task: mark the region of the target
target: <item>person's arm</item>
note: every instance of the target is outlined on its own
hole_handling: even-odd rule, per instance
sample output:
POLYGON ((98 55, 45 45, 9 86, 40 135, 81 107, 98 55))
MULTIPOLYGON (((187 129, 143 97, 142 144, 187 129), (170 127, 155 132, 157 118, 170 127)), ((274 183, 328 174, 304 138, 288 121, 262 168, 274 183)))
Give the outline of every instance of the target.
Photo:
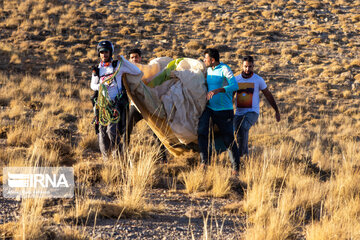
POLYGON ((276 113, 275 112, 275 117, 278 123, 280 120, 280 113, 275 100, 272 94, 268 89, 269 88, 266 88, 262 90, 262 92, 271 106, 272 106, 276 113))
POLYGON ((211 91, 208 92, 207 96, 207 100, 209 100, 215 95, 219 93, 232 92, 238 90, 238 85, 236 79, 231 70, 229 67, 225 66, 223 72, 223 74, 227 81, 229 85, 221 88, 215 89, 211 91))
POLYGON ((90 86, 93 91, 98 91, 99 89, 99 76, 97 76, 93 73, 92 75, 91 84, 90 86))
POLYGON ((133 64, 127 60, 122 56, 121 57, 122 64, 121 67, 121 71, 122 73, 120 74, 125 73, 133 75, 138 75, 142 72, 141 71, 135 64, 133 64))
POLYGON ((215 89, 213 90, 208 92, 207 95, 207 100, 209 100, 215 95, 219 93, 224 93, 226 92, 224 88, 217 88, 219 89, 215 89))
POLYGON ((225 92, 233 92, 238 90, 238 85, 235 77, 233 73, 230 68, 226 65, 225 65, 223 69, 223 75, 226 79, 229 85, 224 87, 225 92))

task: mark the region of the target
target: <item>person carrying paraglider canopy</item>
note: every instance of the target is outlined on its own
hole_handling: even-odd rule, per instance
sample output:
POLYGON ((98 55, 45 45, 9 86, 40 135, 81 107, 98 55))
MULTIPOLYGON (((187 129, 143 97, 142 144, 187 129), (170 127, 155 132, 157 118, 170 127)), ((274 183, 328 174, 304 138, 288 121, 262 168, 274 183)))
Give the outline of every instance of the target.
POLYGON ((108 155, 111 150, 113 157, 122 150, 120 142, 121 136, 125 132, 128 106, 128 97, 122 83, 122 75, 125 74, 138 75, 142 73, 139 68, 120 55, 119 60, 113 60, 114 50, 114 45, 109 41, 100 41, 97 46, 97 52, 100 59, 100 63, 93 70, 91 82, 91 89, 98 92, 96 97, 93 99, 95 108, 97 113, 96 122, 98 125, 98 137, 100 150, 104 160, 108 160, 108 155))
MULTIPOLYGON (((143 119, 143 117, 139 111, 133 103, 134 102, 131 102, 129 112, 128 124, 125 141, 128 146, 130 142, 130 136, 134 127, 137 123, 143 119)), ((132 49, 130 49, 127 55, 128 58, 130 62, 136 65, 138 64, 142 64, 142 54, 140 49, 136 48, 132 49)), ((167 162, 166 149, 159 139, 154 133, 154 137, 155 141, 157 141, 160 147, 158 157, 161 162, 165 163, 167 162)), ((156 69, 157 72, 161 69, 156 69)))
POLYGON ((217 49, 209 48, 205 50, 205 55, 204 62, 207 69, 206 81, 208 90, 207 97, 208 102, 204 111, 199 119, 197 134, 198 132, 198 142, 201 161, 201 165, 204 167, 210 163, 211 157, 211 145, 209 139, 209 132, 213 127, 210 120, 218 126, 225 145, 229 150, 229 155, 233 170, 233 174, 237 176, 239 169, 239 154, 237 146, 234 141, 233 128, 232 124, 234 116, 232 97, 234 91, 238 90, 238 86, 230 67, 220 61, 219 53, 217 49))

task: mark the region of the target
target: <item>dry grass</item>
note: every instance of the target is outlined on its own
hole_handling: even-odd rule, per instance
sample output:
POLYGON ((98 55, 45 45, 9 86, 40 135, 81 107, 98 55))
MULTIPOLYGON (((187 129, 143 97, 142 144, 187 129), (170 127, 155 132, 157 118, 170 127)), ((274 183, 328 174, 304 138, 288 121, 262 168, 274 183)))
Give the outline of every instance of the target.
POLYGON ((206 170, 199 167, 192 168, 188 171, 185 171, 181 173, 180 177, 185 187, 185 192, 190 194, 195 193, 193 194, 204 192, 208 195, 215 197, 225 197, 229 195, 231 190, 231 180, 230 182, 231 174, 231 170, 220 165, 216 164, 217 165, 209 166, 206 170))
MULTIPOLYGON (((245 239, 360 239, 359 180, 359 101, 360 64, 358 53, 359 18, 357 1, 259 1, 255 2, 222 0, 205 2, 191 1, 153 1, 111 2, 105 7, 98 1, 70 2, 58 1, 9 0, 0 2, 1 54, 0 71, 0 160, 1 166, 56 166, 69 165, 74 167, 78 186, 76 202, 71 211, 55 212, 56 217, 50 218, 61 225, 54 234, 47 229, 49 218, 43 216, 44 209, 42 200, 23 201, 18 221, 1 225, 1 238, 47 239, 55 234, 59 239, 88 239, 83 226, 70 222, 76 219, 89 220, 98 218, 141 217, 162 207, 152 205, 145 196, 157 178, 166 178, 171 172, 173 180, 169 185, 169 191, 178 191, 177 179, 181 180, 187 194, 215 197, 234 197, 235 206, 229 206, 227 211, 246 218, 245 231, 238 234, 245 239), (115 42, 115 52, 123 54, 135 46, 142 49, 145 62, 157 56, 203 58, 203 48, 211 46, 220 48, 221 59, 231 67, 234 73, 241 73, 241 59, 246 55, 255 55, 255 70, 264 78, 277 101, 282 115, 281 124, 275 123, 273 110, 262 100, 259 121, 250 131, 250 158, 242 160, 245 165, 239 179, 247 185, 243 199, 233 193, 229 168, 223 166, 221 156, 215 156, 215 164, 205 171, 188 165, 186 159, 169 158, 170 162, 162 173, 156 166, 158 149, 145 123, 140 123, 133 135, 131 147, 127 153, 104 164, 100 156, 96 136, 93 129, 89 87, 90 75, 89 67, 97 63, 96 43, 105 38, 115 42), (100 195, 112 199, 106 202, 90 194, 89 188, 101 188, 100 195)), ((212 238, 207 227, 205 237, 212 238)))
POLYGON ((5 239, 11 238, 12 239, 48 239, 49 230, 48 232, 45 227, 46 220, 42 216, 44 200, 39 198, 40 199, 23 199, 21 205, 20 214, 21 212, 20 219, 16 222, 9 222, 1 225, 0 230, 0 236, 5 239))

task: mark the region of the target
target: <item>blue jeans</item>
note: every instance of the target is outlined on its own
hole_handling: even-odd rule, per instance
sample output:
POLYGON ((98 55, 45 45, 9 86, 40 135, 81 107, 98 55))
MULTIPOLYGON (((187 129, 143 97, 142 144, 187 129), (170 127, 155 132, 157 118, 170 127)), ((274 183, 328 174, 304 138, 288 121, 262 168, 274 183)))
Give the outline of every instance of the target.
POLYGON ((208 164, 210 163, 211 154, 209 154, 211 151, 211 141, 209 141, 209 130, 213 129, 213 126, 210 125, 210 117, 212 120, 212 122, 218 126, 226 147, 229 149, 229 155, 232 165, 235 170, 239 170, 239 153, 236 145, 234 141, 233 128, 232 124, 234 115, 233 110, 215 111, 207 107, 206 108, 199 119, 198 128, 198 141, 199 149, 200 153, 201 163, 208 164))
POLYGON ((239 153, 241 158, 244 154, 248 155, 248 145, 249 131, 251 127, 255 124, 257 120, 259 115, 255 112, 248 112, 243 115, 235 115, 234 119, 233 124, 234 129, 238 147, 239 153))

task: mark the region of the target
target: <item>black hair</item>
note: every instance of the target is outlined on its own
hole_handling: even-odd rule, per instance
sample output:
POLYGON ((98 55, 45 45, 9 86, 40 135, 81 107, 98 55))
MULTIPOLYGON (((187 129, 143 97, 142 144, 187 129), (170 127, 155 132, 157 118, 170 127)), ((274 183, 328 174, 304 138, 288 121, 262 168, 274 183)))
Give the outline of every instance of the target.
POLYGON ((220 57, 219 55, 219 51, 217 49, 213 48, 208 48, 205 50, 205 54, 208 54, 210 58, 214 58, 216 62, 219 62, 220 57))
POLYGON ((244 63, 246 61, 254 64, 254 58, 251 56, 245 56, 243 59, 244 63))
POLYGON ((131 54, 135 53, 139 55, 140 58, 141 56, 141 50, 137 48, 133 48, 135 49, 131 49, 128 53, 128 57, 130 57, 130 53, 131 54))

